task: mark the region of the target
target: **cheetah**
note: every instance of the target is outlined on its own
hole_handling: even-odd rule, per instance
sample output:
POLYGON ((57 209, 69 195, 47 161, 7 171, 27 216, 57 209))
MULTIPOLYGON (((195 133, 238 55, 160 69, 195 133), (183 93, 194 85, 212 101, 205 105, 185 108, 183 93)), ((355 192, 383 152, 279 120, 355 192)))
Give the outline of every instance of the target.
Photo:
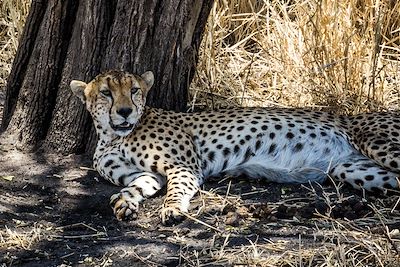
POLYGON ((72 92, 85 104, 93 119, 98 137, 98 141, 93 160, 94 168, 106 179, 112 183, 123 187, 119 192, 111 196, 110 203, 118 220, 137 218, 140 202, 152 196, 165 186, 167 190, 161 211, 161 223, 168 225, 175 224, 183 219, 182 213, 188 212, 190 201, 207 177, 226 174, 232 176, 245 175, 251 178, 263 178, 280 183, 290 183, 323 182, 328 176, 351 185, 355 188, 370 191, 377 190, 398 189, 398 183, 400 160, 400 114, 395 112, 362 114, 355 116, 346 116, 302 109, 267 108, 233 108, 202 112, 188 113, 179 113, 146 106, 146 97, 154 82, 153 73, 149 71, 140 75, 119 71, 109 71, 99 75, 89 83, 73 80, 70 84, 72 92))

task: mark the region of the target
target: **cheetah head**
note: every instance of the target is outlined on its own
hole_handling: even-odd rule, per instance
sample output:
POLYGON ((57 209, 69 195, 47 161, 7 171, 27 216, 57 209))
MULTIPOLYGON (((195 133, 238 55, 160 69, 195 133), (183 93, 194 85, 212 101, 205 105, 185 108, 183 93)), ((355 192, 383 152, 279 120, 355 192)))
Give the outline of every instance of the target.
POLYGON ((146 97, 148 92, 152 86, 154 81, 154 74, 150 71, 146 72, 140 76, 120 71, 109 71, 99 75, 88 84, 84 82, 75 80, 71 81, 70 86, 72 91, 86 106, 94 121, 97 131, 102 131, 111 132, 119 136, 126 136, 132 131, 140 119, 143 113, 146 101, 146 97))

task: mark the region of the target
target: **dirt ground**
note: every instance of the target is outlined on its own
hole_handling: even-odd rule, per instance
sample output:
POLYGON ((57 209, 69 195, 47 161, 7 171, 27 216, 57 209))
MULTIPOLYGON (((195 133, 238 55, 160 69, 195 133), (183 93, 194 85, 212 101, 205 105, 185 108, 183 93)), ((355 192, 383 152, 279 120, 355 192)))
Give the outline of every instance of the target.
MULTIPOLYGON (((250 181, 245 179, 220 181, 215 178, 205 185, 204 192, 195 197, 192 215, 197 218, 188 218, 182 223, 173 227, 165 227, 160 224, 159 212, 162 201, 162 195, 146 201, 140 212, 139 220, 131 222, 121 222, 116 220, 108 203, 109 196, 118 191, 118 187, 112 185, 102 180, 95 171, 90 170, 90 160, 82 156, 67 156, 24 154, 10 148, 1 147, 0 170, 0 227, 0 266, 159 266, 196 265, 219 266, 253 263, 254 251, 246 253, 248 259, 236 259, 228 255, 229 251, 241 251, 255 245, 260 246, 277 242, 289 249, 304 247, 317 249, 324 236, 316 235, 313 219, 322 218, 315 211, 325 214, 328 209, 327 201, 322 201, 323 197, 333 186, 319 192, 312 192, 306 187, 295 185, 282 185, 260 181, 250 181), (218 251, 224 252, 227 256, 218 255, 218 251)), ((371 209, 362 199, 358 192, 346 188, 345 195, 338 198, 333 197, 331 201, 338 201, 330 212, 331 218, 346 218, 352 220, 364 217, 371 213, 371 209), (339 198, 348 200, 339 202, 339 198)), ((400 225, 400 221, 390 225, 391 229, 397 229, 400 225)), ((274 256, 278 251, 271 250, 263 253, 274 256)), ((279 266, 290 266, 285 263, 279 266)), ((264 265, 262 261, 256 264, 264 265)))
POLYGON ((0 138, 0 266, 207 266, 235 266, 239 265, 266 266, 366 266, 400 266, 398 230, 400 223, 398 196, 384 197, 366 196, 348 187, 338 188, 329 182, 322 187, 316 184, 302 185, 284 185, 255 180, 222 178, 212 179, 205 184, 203 190, 195 197, 190 214, 183 223, 172 227, 161 226, 159 214, 163 198, 162 194, 146 201, 141 208, 139 219, 135 221, 121 222, 116 220, 108 203, 109 197, 120 189, 99 178, 98 172, 92 171, 90 157, 72 155, 68 156, 21 153, 4 140, 0 138))

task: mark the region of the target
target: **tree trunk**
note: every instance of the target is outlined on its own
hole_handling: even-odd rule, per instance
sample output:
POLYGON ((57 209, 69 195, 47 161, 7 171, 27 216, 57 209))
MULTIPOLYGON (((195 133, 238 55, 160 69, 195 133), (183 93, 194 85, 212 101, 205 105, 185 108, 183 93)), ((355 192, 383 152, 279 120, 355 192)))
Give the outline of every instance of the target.
POLYGON ((89 81, 100 72, 111 69, 118 69, 140 74, 147 70, 152 70, 156 78, 148 99, 149 105, 167 109, 182 110, 186 108, 188 87, 193 75, 202 34, 213 0, 190 1, 186 0, 141 0, 137 1, 119 0, 96 0, 92 1, 76 0, 37 0, 33 3, 7 85, 7 94, 2 123, 3 134, 12 136, 20 148, 32 150, 43 148, 49 151, 57 151, 65 153, 80 153, 92 150, 95 140, 91 120, 83 105, 70 93, 69 84, 72 78, 89 81))

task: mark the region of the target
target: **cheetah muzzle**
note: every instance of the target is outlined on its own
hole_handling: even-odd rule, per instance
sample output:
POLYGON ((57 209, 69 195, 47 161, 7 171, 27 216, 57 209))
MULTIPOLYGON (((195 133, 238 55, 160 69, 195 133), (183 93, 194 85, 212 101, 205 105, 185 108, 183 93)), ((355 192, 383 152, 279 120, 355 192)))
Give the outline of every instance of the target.
POLYGON ((116 132, 119 132, 117 131, 124 133, 130 133, 134 127, 134 124, 131 124, 127 122, 124 122, 118 125, 114 125, 113 123, 110 123, 111 128, 116 132))
POLYGON ((188 212, 191 198, 195 195, 205 178, 223 173, 234 176, 245 174, 251 178, 262 178, 281 183, 305 183, 310 181, 323 182, 328 176, 347 183, 356 188, 369 191, 378 190, 398 189, 399 185, 398 181, 400 161, 400 117, 398 112, 360 114, 356 116, 341 116, 323 112, 300 109, 265 108, 235 108, 193 113, 179 113, 146 106, 146 97, 154 82, 154 75, 150 72, 139 75, 118 71, 110 71, 99 75, 90 82, 72 81, 70 85, 73 92, 86 106, 92 117, 97 131, 98 141, 93 160, 95 168, 104 178, 117 185, 124 186, 120 191, 112 196, 110 201, 115 215, 120 220, 137 218, 139 205, 145 199, 152 196, 166 185, 167 191, 161 212, 162 224, 174 224, 183 219, 182 212, 188 212))

